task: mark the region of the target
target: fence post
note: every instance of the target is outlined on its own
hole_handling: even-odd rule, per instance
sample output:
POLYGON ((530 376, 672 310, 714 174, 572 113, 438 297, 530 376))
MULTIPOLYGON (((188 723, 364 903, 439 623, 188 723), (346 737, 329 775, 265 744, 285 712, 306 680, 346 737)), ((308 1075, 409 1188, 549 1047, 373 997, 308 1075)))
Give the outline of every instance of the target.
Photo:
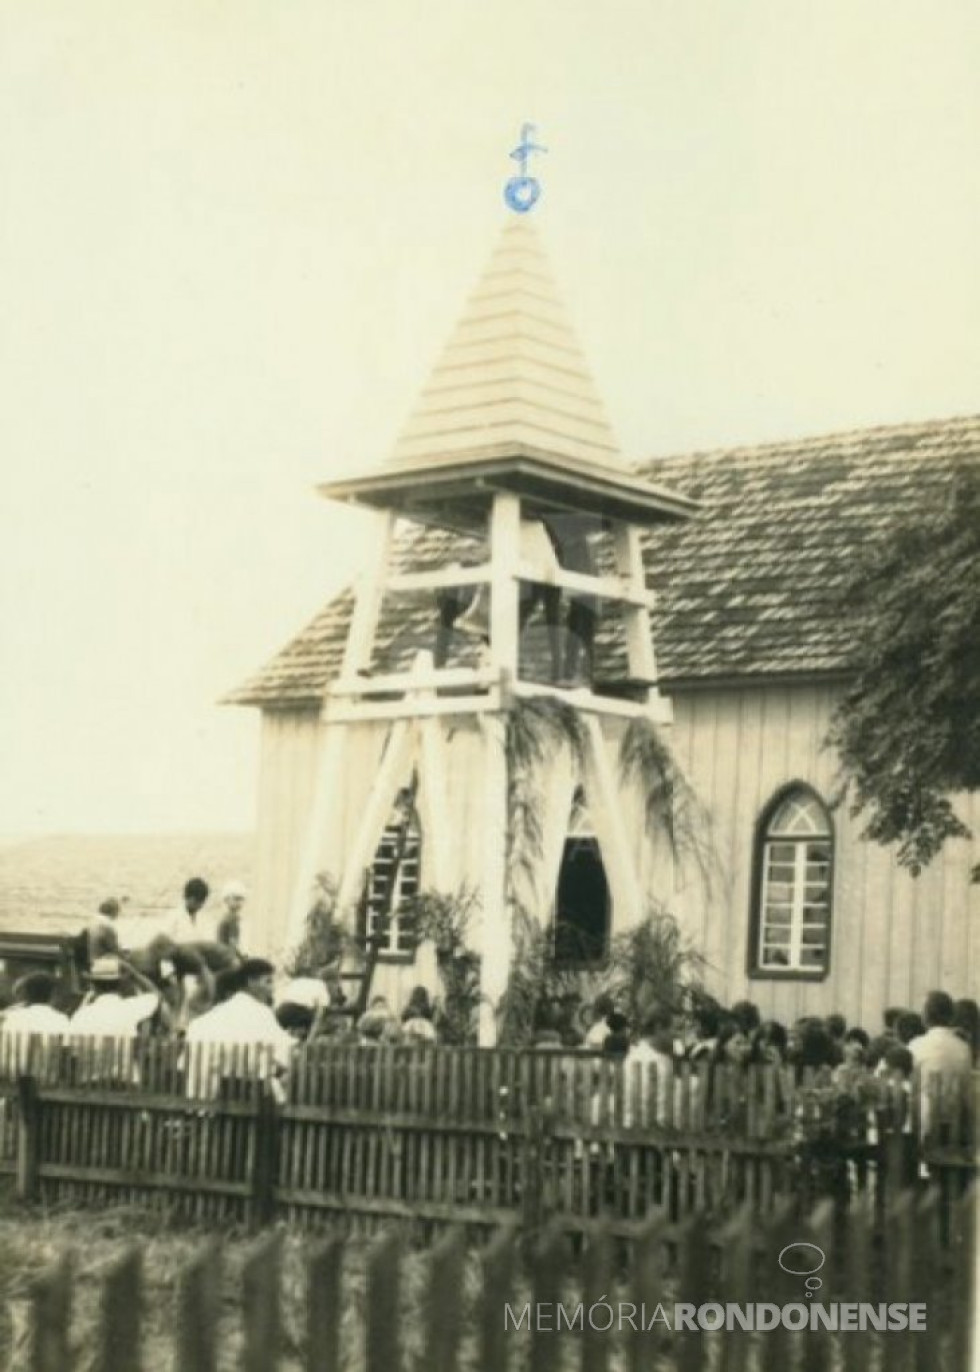
POLYGON ((32 1285, 31 1298, 29 1372, 62 1372, 71 1366, 69 1346, 69 1332, 71 1312, 72 1278, 71 1260, 66 1253, 55 1266, 42 1274, 32 1285))
POLYGON ((138 1372, 141 1365, 140 1351, 141 1309, 141 1254, 139 1248, 133 1247, 123 1254, 106 1275, 103 1287, 101 1316, 95 1364, 96 1372, 114 1372, 123 1368, 138 1372))
MULTIPOLYGON (((536 1314, 541 1307, 552 1307, 552 1318, 557 1319, 555 1308, 561 1299, 564 1275, 567 1264, 567 1239, 556 1229, 550 1229, 547 1233, 528 1242, 528 1247, 532 1292, 532 1309, 536 1314)), ((554 1372, 560 1365, 561 1351, 557 1338, 535 1337, 531 1342, 530 1365, 534 1372, 554 1372)))
POLYGON ((178 1280, 177 1321, 174 1372, 215 1372, 217 1367, 218 1321, 220 1314, 220 1255, 217 1247, 212 1245, 195 1258, 180 1272, 178 1280))
POLYGON ((505 1327, 506 1307, 513 1294, 515 1267, 515 1230, 511 1227, 506 1227, 499 1231, 482 1255, 483 1277, 478 1316, 479 1336, 477 1365, 482 1369, 504 1369, 508 1364, 508 1350, 505 1327))
POLYGON ((452 1372, 457 1365, 458 1350, 463 1324, 462 1290, 466 1260, 464 1236, 462 1229, 455 1228, 448 1231, 432 1252, 425 1309, 426 1368, 431 1372, 452 1372))
POLYGON ((37 1199, 39 1154, 39 1128, 41 1104, 36 1076, 23 1075, 18 1078, 18 1102, 19 1106, 17 1140, 16 1175, 16 1193, 19 1200, 32 1201, 37 1199))
POLYGON ((243 1268, 245 1343, 243 1366, 244 1372, 271 1372, 278 1367, 281 1348, 280 1282, 282 1233, 275 1232, 260 1241, 249 1256, 243 1268))
POLYGON ((321 1245, 310 1257, 307 1270, 307 1285, 306 1372, 341 1372, 340 1329, 343 1312, 341 1302, 341 1281, 344 1250, 344 1239, 334 1236, 321 1245))
POLYGON ((372 1246, 368 1256, 367 1275, 365 1372, 402 1372, 402 1331, 399 1321, 399 1303, 401 1264, 401 1245, 399 1232, 393 1229, 382 1233, 372 1246))
POLYGON ((525 1131, 522 1155, 522 1181, 521 1185, 522 1215, 525 1244, 533 1246, 543 1225, 543 1181, 545 1130, 544 1112, 540 1107, 532 1106, 526 1112, 524 1122, 525 1131))
POLYGON ((278 1162, 278 1113, 275 1100, 267 1083, 260 1083, 256 1098, 254 1119, 255 1141, 250 1214, 251 1227, 255 1229, 265 1227, 272 1222, 274 1215, 278 1162))

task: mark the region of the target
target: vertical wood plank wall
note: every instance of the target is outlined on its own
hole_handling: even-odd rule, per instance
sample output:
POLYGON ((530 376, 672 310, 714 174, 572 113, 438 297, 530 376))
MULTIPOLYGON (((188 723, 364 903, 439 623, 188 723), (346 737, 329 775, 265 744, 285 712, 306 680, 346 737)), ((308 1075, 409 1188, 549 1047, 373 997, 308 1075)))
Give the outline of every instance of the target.
MULTIPOLYGON (((916 880, 897 866, 890 851, 860 840, 860 826, 842 809, 835 812, 835 867, 831 971, 822 983, 798 983, 748 979, 746 965, 754 837, 759 815, 779 788, 795 780, 807 782, 826 798, 833 792, 837 761, 822 745, 834 707, 834 687, 818 684, 695 691, 675 695, 671 744, 705 808, 718 860, 718 874, 708 895, 695 871, 673 871, 662 848, 644 835, 635 798, 626 805, 626 821, 638 851, 637 867, 650 892, 675 911, 708 959, 712 986, 727 1001, 749 996, 769 1015, 782 1019, 837 1010, 874 1031, 886 1004, 919 1005, 927 991, 939 985, 955 995, 969 995, 980 981, 980 888, 969 886, 969 870, 977 859, 976 844, 954 843, 916 880)), ((259 805, 257 868, 250 937, 254 947, 273 952, 279 946, 312 796, 317 730, 316 711, 267 712, 264 716, 259 805)), ((451 723, 448 809, 457 827, 451 844, 453 883, 479 884, 482 838, 479 736, 471 720, 451 723)), ((336 821, 323 837, 323 867, 336 872, 376 769, 385 733, 384 725, 358 724, 342 795, 337 796, 336 821)), ((980 834, 980 796, 960 801, 964 818, 980 834)), ((396 980, 382 976, 378 988, 396 992, 396 980)))
MULTIPOLYGON (((796 780, 807 782, 826 799, 834 792, 837 757, 823 747, 836 699, 834 687, 817 684, 700 691, 676 695, 672 745, 712 820, 723 876, 710 902, 702 901, 696 882, 684 882, 674 906, 719 972, 717 987, 727 1000, 749 997, 778 1019, 839 1010, 852 1021, 877 1030, 883 1008, 891 1004, 919 1006, 928 990, 940 986, 959 996, 973 994, 980 979, 980 937, 977 933, 979 889, 969 884, 970 866, 977 861, 977 843, 953 842, 917 880, 898 866, 891 851, 860 839, 861 821, 853 821, 843 806, 834 813, 835 859, 831 973, 820 983, 778 982, 747 978, 746 965, 754 839, 758 818, 777 789, 796 780)), ((980 801, 962 797, 958 805, 967 823, 980 834, 980 801)))

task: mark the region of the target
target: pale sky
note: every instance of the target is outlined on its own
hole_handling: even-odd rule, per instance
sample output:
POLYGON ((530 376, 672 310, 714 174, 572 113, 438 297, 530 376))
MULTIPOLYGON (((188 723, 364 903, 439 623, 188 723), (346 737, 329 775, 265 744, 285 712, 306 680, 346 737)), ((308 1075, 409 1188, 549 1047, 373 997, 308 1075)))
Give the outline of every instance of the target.
POLYGON ((549 152, 534 168, 545 189, 534 219, 627 457, 980 411, 980 9, 975 0, 493 0, 288 0, 0 0, 0 832, 241 828, 252 825, 257 781, 257 715, 215 703, 296 631, 360 563, 366 526, 313 495, 316 480, 385 458, 506 217, 500 195, 521 121, 532 120, 549 152))

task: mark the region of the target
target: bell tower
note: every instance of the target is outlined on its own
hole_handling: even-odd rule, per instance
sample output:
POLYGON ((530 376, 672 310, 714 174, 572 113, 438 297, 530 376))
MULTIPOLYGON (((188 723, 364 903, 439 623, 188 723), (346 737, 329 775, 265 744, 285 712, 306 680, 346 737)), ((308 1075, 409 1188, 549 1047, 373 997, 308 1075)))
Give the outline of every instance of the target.
MULTIPOLYGON (((483 861, 478 883, 482 910, 479 938, 484 996, 495 1004, 506 983, 512 953, 507 887, 508 775, 505 741, 507 715, 521 700, 551 698, 580 713, 590 748, 595 808, 614 815, 617 786, 603 736, 603 721, 645 717, 660 725, 671 722, 670 702, 659 694, 650 614, 654 598, 645 581, 641 539, 660 524, 689 517, 694 503, 635 476, 621 458, 608 420, 560 300, 534 227, 522 216, 508 219, 493 254, 386 464, 374 470, 322 484, 321 495, 377 512, 378 532, 372 567, 357 586, 340 674, 326 688, 322 711, 322 748, 303 870, 298 875, 291 928, 296 935, 316 868, 316 828, 327 822, 331 792, 340 785, 346 732, 369 722, 388 731, 378 775, 340 878, 340 907, 354 896, 408 767, 421 766, 429 772, 430 830, 452 827, 453 815, 434 804, 451 726, 464 716, 482 735, 483 861), (428 608, 431 635, 393 666, 378 655, 379 624, 401 597, 428 608), (604 625, 618 624, 615 652, 607 649, 604 625)), ((636 883, 623 829, 611 820, 604 846, 621 891, 636 883)), ((491 1010, 481 1021, 481 1043, 495 1038, 491 1010)), ((433 833, 436 845, 454 842, 451 833, 433 833)))

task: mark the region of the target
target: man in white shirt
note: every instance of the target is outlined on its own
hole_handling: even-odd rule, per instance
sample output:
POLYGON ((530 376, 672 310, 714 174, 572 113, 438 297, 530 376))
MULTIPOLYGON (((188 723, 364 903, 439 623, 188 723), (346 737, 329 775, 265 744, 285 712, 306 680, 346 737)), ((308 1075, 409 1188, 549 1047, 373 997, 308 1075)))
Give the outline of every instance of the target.
POLYGON ((272 1009, 274 967, 264 959, 252 958, 218 975, 218 989, 223 998, 210 1010, 190 1022, 186 1037, 188 1052, 188 1095, 218 1095, 222 1077, 232 1078, 236 1051, 238 1055, 238 1074, 264 1079, 277 1069, 283 1070, 289 1065, 294 1045, 294 1039, 279 1023, 272 1009))
POLYGON ((152 1017, 160 1005, 160 996, 146 977, 141 976, 133 967, 128 967, 129 972, 142 988, 142 992, 129 996, 121 995, 123 964, 118 956, 109 954, 95 959, 90 970, 91 994, 70 1019, 70 1032, 73 1037, 134 1039, 140 1024, 152 1017))
POLYGON ((922 1016, 926 1029, 925 1033, 911 1040, 908 1046, 916 1066, 923 1075, 938 1073, 945 1075, 955 1075, 970 1070, 972 1064, 969 1048, 953 1028, 954 1006, 951 997, 943 991, 932 991, 926 998, 922 1016))
POLYGON ((932 990, 926 998, 922 1016, 927 1032, 911 1040, 908 1045, 919 1078, 920 1092, 920 1132, 924 1138, 930 1129, 933 1101, 937 1092, 942 1092, 947 1080, 968 1075, 973 1064, 970 1049, 953 1029, 954 1007, 952 999, 946 992, 932 990))
POLYGON ((56 979, 46 972, 34 972, 23 977, 15 986, 16 1003, 5 1012, 0 1030, 0 1057, 6 1067, 10 1062, 10 1053, 14 1059, 13 1065, 18 1072, 27 1070, 31 1037, 35 1036, 46 1041, 66 1037, 71 1030, 68 1016, 54 1009, 51 1003, 56 984, 56 979))
POLYGON ((209 887, 201 877, 193 877, 184 886, 182 904, 167 914, 158 932, 164 934, 177 944, 210 940, 213 936, 210 919, 198 916, 209 896, 209 887))
POLYGON ((135 1058, 135 1046, 140 1025, 151 1018, 160 1006, 162 998, 149 980, 127 963, 124 969, 142 990, 132 995, 121 995, 124 966, 118 955, 108 954, 95 959, 88 974, 91 987, 90 995, 75 1012, 70 1021, 71 1042, 82 1048, 83 1079, 92 1082, 111 1081, 130 1082, 138 1079, 135 1058), (100 1046, 111 1040, 113 1044, 106 1054, 100 1046))

